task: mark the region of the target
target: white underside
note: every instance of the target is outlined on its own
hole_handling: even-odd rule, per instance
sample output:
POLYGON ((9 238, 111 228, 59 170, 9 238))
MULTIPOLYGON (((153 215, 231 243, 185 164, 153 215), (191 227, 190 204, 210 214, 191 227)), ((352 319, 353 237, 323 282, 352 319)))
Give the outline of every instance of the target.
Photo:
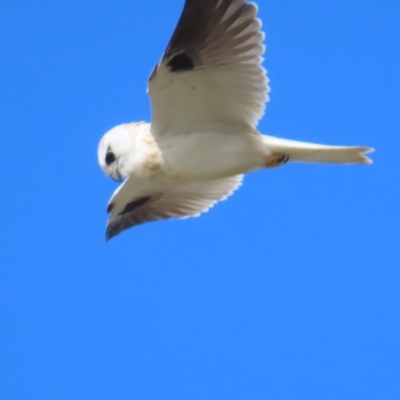
POLYGON ((150 130, 150 126, 146 124, 143 128, 140 137, 136 142, 132 155, 134 163, 130 165, 126 175, 130 176, 135 175, 139 177, 150 176, 155 179, 178 181, 199 181, 219 179, 245 173, 266 167, 270 156, 275 154, 289 156, 289 161, 327 163, 369 163, 370 159, 363 154, 372 150, 366 147, 329 146, 303 142, 299 142, 262 135, 250 128, 236 127, 231 125, 217 124, 212 127, 193 129, 190 133, 182 132, 167 132, 160 137, 153 138, 150 130), (158 154, 159 164, 155 169, 153 164, 154 154, 158 154), (151 136, 151 140, 144 139, 151 136), (138 154, 142 155, 139 160, 138 154))
POLYGON ((219 127, 218 131, 209 131, 193 132, 188 134, 166 135, 158 142, 165 161, 165 175, 174 180, 186 180, 184 181, 219 179, 247 172, 261 168, 265 163, 265 150, 262 136, 256 133, 236 131, 231 127, 219 127))

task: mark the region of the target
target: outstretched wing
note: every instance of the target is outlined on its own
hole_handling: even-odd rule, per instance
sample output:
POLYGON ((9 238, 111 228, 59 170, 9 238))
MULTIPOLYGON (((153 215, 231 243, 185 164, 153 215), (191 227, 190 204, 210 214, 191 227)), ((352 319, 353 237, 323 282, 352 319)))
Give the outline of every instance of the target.
POLYGON ((178 217, 183 218, 197 216, 211 208, 215 203, 226 198, 234 192, 241 184, 243 176, 239 175, 228 178, 210 181, 176 184, 163 186, 153 181, 141 180, 131 177, 126 180, 116 191, 110 201, 107 210, 111 215, 108 223, 106 236, 108 240, 125 230, 139 224, 152 221, 178 217))
POLYGON ((269 91, 265 70, 261 67, 264 35, 260 32, 261 22, 256 17, 258 7, 243 0, 186 0, 182 14, 174 33, 162 59, 151 75, 149 83, 149 90, 152 106, 152 131, 155 135, 164 133, 171 128, 177 129, 199 123, 220 122, 246 124, 254 127, 263 114, 269 91))

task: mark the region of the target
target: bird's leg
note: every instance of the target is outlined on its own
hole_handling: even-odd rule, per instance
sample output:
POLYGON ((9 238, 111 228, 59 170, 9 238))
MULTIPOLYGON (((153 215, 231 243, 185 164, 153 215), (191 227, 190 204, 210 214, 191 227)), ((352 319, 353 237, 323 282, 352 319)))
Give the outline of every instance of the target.
POLYGON ((272 153, 274 154, 270 154, 266 159, 266 164, 264 165, 268 168, 272 168, 281 166, 287 163, 289 159, 289 157, 287 154, 277 153, 272 153))

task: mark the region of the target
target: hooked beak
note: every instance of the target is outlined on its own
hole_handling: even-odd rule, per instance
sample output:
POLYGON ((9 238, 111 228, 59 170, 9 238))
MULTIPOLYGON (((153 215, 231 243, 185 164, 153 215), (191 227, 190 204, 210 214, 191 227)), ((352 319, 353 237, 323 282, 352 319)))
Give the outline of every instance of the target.
POLYGON ((118 182, 122 182, 122 180, 123 180, 121 175, 118 170, 119 169, 115 169, 115 171, 111 174, 111 178, 115 181, 118 182))

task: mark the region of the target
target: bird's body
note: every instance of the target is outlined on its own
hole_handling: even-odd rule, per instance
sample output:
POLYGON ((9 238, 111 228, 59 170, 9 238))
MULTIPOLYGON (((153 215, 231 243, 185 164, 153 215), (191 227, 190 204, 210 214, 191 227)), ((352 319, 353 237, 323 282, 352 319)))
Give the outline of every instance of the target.
POLYGON ((124 176, 155 179, 160 181, 185 182, 218 179, 258 169, 266 165, 268 156, 263 142, 263 137, 251 129, 225 124, 212 124, 194 127, 180 132, 166 133, 159 139, 152 134, 150 123, 141 122, 121 125, 108 132, 112 135, 121 135, 121 130, 124 130, 131 143, 127 148, 131 150, 125 167, 124 176))
POLYGON ((244 173, 260 169, 282 165, 288 161, 296 161, 356 164, 371 162, 364 154, 373 150, 367 147, 328 146, 288 140, 260 134, 256 128, 258 120, 263 114, 269 91, 265 71, 261 66, 262 43, 263 35, 260 31, 260 21, 255 18, 257 7, 242 0, 186 0, 185 8, 174 34, 161 61, 152 73, 149 83, 149 92, 152 102, 153 115, 151 123, 142 122, 119 125, 106 133, 99 145, 99 162, 104 171, 116 180, 127 179, 114 194, 107 209, 111 214, 106 237, 111 238, 125 229, 140 223, 174 217, 185 217, 198 215, 229 195, 240 186, 244 173))

